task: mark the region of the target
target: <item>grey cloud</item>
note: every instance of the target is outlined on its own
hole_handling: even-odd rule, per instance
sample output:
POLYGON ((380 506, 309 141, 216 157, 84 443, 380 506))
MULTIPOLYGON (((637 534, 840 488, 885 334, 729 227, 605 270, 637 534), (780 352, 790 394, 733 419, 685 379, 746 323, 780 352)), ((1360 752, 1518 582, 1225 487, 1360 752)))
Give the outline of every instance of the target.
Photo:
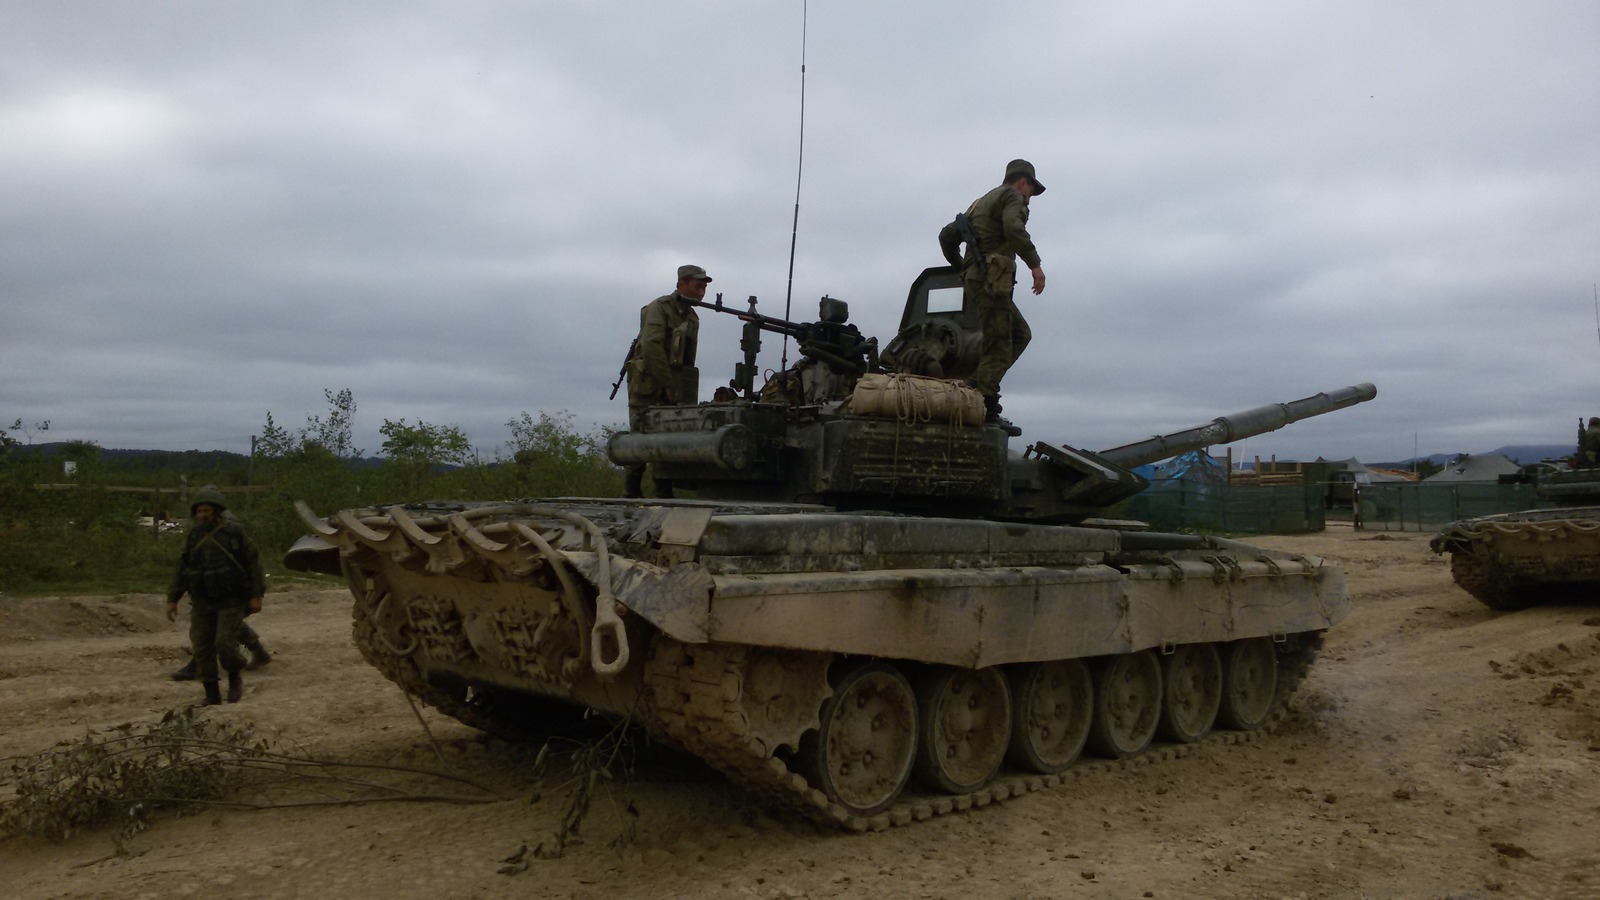
MULTIPOLYGON (((519 411, 570 409, 587 425, 623 420, 623 404, 604 400, 644 302, 667 289, 679 262, 705 264, 730 303, 758 293, 763 312, 783 310, 798 151, 800 6, 733 3, 587 5, 479 3, 438 8, 359 3, 222 7, 204 3, 29 5, 11 11, 0 47, 0 413, 53 420, 51 435, 117 446, 246 446, 270 409, 281 425, 322 410, 322 388, 351 387, 359 404, 357 444, 373 449, 384 417, 460 424, 483 449, 496 447, 519 411), (238 376, 219 397, 215 372, 238 376)), ((1593 334, 1600 64, 1591 49, 1600 14, 1590 3, 1087 6, 1025 2, 1000 20, 956 4, 810 4, 805 161, 792 310, 803 319, 824 292, 847 299, 862 329, 889 338, 912 276, 939 259, 932 235, 1019 154, 1034 160, 1052 190, 1035 205, 1033 227, 1051 279, 1046 295, 1020 299, 1038 340, 1007 380, 1006 408, 1033 436, 1099 448, 1251 406, 1369 379, 1380 385, 1378 402, 1246 443, 1261 455, 1386 457, 1571 439, 1571 422, 1592 410, 1600 347, 1593 334)), ((705 317, 703 384, 725 381, 738 352, 736 324, 705 317)), ((771 339, 762 365, 776 366, 780 341, 771 339)))

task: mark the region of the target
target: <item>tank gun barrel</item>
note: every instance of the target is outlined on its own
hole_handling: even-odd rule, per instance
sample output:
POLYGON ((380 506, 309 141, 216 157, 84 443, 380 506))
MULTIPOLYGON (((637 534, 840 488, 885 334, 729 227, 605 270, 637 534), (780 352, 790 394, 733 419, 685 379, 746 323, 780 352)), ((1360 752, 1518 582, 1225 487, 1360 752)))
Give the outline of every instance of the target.
POLYGON ((1229 443, 1280 429, 1293 422, 1343 409, 1373 399, 1377 390, 1372 383, 1363 383, 1285 403, 1269 404, 1231 415, 1219 417, 1207 424, 1164 435, 1160 435, 1100 452, 1098 456, 1108 462, 1127 468, 1154 463, 1183 453, 1217 444, 1229 443))

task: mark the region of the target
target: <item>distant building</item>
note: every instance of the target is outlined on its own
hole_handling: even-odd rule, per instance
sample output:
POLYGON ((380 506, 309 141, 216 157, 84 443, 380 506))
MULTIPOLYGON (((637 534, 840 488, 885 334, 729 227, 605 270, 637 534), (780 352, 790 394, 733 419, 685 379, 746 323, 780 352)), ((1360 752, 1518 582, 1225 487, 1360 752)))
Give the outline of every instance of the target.
POLYGON ((1519 465, 1503 454, 1489 454, 1475 455, 1463 454, 1448 464, 1439 472, 1423 480, 1427 483, 1499 483, 1501 475, 1517 475, 1520 470, 1519 465))
POLYGON ((1352 507, 1357 487, 1377 483, 1395 483, 1415 480, 1410 474, 1396 471, 1369 467, 1354 458, 1343 460, 1325 460, 1319 457, 1317 463, 1327 467, 1324 479, 1326 484, 1325 501, 1326 508, 1352 507))

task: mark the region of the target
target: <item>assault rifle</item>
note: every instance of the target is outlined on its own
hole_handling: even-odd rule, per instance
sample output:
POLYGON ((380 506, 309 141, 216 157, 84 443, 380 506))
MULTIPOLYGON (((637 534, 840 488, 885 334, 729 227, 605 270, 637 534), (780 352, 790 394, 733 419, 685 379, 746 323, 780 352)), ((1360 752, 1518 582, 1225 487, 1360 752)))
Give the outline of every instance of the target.
POLYGON ((639 347, 639 338, 636 336, 632 343, 619 371, 619 376, 616 382, 612 386, 610 394, 608 399, 614 399, 627 375, 628 366, 632 359, 637 355, 639 347))
POLYGON ((986 261, 979 245, 975 231, 967 214, 963 212, 957 214, 952 224, 961 240, 965 242, 969 251, 972 255, 983 283, 987 287, 988 283, 986 261))

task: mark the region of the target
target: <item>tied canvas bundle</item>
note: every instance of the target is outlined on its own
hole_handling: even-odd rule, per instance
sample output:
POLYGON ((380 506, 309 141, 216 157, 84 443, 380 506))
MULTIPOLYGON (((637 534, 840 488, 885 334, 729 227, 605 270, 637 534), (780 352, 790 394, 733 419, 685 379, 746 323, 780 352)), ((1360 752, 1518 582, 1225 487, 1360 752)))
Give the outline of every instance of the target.
POLYGON ((891 374, 865 374, 858 380, 849 404, 855 414, 891 417, 904 422, 929 422, 976 426, 985 420, 985 407, 980 393, 957 382, 935 378, 895 373, 891 374))

